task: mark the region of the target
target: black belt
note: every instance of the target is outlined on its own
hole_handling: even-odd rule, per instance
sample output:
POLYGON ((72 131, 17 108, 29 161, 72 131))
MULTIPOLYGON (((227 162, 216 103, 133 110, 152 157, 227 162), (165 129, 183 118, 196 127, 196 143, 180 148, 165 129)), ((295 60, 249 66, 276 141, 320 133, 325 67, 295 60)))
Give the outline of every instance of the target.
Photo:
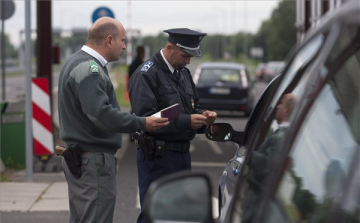
POLYGON ((153 159, 154 155, 159 157, 163 155, 163 151, 166 150, 178 152, 182 152, 183 153, 189 151, 190 145, 190 141, 180 141, 174 142, 157 139, 153 136, 147 134, 143 132, 136 132, 132 134, 132 136, 135 141, 136 147, 140 149, 146 158, 146 159, 150 160, 153 159))
POLYGON ((189 151, 190 145, 190 141, 180 142, 171 142, 157 139, 156 142, 156 149, 162 149, 172 151, 181 152, 185 152, 189 151))

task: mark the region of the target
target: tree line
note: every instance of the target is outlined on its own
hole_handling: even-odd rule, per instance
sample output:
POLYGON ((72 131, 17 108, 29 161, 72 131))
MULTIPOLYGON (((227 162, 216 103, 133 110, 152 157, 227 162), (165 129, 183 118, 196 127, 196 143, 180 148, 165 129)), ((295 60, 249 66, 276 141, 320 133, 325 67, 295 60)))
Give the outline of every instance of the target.
MULTIPOLYGON (((250 49, 254 47, 258 47, 262 48, 264 53, 262 58, 258 60, 264 62, 272 60, 284 60, 285 58, 296 41, 295 18, 295 1, 288 1, 284 0, 279 3, 277 8, 273 10, 271 17, 267 20, 263 21, 260 28, 256 34, 247 33, 243 32, 239 32, 233 35, 222 35, 218 34, 206 36, 201 43, 201 50, 204 56, 210 57, 213 60, 221 60, 228 57, 232 60, 237 61, 245 57, 249 57, 250 49)), ((147 36, 143 38, 144 45, 148 46, 150 50, 150 55, 152 55, 158 50, 163 47, 168 35, 161 33, 155 36, 147 36)))
MULTIPOLYGON (((295 18, 295 1, 282 0, 279 4, 277 8, 274 9, 269 19, 262 22, 261 26, 256 34, 241 32, 232 35, 210 34, 202 40, 201 47, 204 57, 210 60, 226 60, 239 61, 250 56, 250 49, 254 47, 258 47, 262 48, 264 53, 262 58, 256 58, 260 62, 264 62, 272 60, 284 60, 290 50, 296 41, 295 18)), ((142 41, 143 45, 147 46, 150 51, 150 55, 153 55, 157 51, 163 47, 168 35, 160 32, 158 35, 152 36, 146 36, 142 37, 142 41)), ((79 45, 85 44, 87 35, 83 36, 76 35, 72 37, 64 37, 54 34, 53 37, 53 43, 60 45, 60 49, 74 48, 74 41, 79 45)), ((7 58, 14 58, 18 57, 18 51, 11 43, 8 37, 5 34, 5 54, 7 58)), ((36 46, 36 41, 33 41, 34 47, 36 46)))

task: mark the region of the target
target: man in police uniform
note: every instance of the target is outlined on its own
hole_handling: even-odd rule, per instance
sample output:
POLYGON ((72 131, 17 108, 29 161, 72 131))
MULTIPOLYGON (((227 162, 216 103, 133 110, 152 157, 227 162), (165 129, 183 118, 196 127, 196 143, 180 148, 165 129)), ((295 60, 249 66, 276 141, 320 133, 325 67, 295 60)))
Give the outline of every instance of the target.
MULTIPOLYGON (((206 126, 212 124, 215 120, 217 116, 216 112, 202 110, 198 102, 198 94, 190 72, 186 67, 193 56, 201 56, 200 45, 200 41, 207 34, 183 28, 181 29, 171 29, 163 31, 169 34, 168 41, 164 47, 135 71, 129 82, 129 94, 132 108, 134 113, 139 116, 148 116, 176 103, 180 103, 180 114, 166 127, 151 133, 140 133, 146 136, 139 137, 137 158, 138 176, 141 206, 143 207, 144 197, 149 186, 153 181, 165 175, 179 171, 191 169, 191 163, 189 149, 191 140, 195 137, 196 133, 203 133, 206 126)), ((147 221, 141 212, 137 222, 142 223, 147 221)))

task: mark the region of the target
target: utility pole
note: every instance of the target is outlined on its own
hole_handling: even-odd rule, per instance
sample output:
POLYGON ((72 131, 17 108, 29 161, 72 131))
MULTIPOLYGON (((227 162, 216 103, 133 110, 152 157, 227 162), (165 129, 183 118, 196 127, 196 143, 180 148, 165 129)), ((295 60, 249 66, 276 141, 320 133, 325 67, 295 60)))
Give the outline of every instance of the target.
POLYGON ((47 1, 37 0, 37 77, 47 77, 49 85, 50 107, 52 104, 52 63, 53 65, 52 56, 52 22, 51 17, 52 13, 51 8, 51 0, 47 1))
POLYGON ((31 89, 32 67, 32 62, 31 37, 31 0, 25 0, 25 35, 26 39, 25 46, 25 59, 26 81, 26 99, 25 103, 26 129, 26 166, 27 180, 32 182, 33 178, 33 152, 32 129, 32 112, 31 93, 31 89))
POLYGON ((129 66, 131 64, 132 60, 132 33, 133 31, 131 25, 131 0, 128 0, 127 4, 128 6, 127 11, 128 23, 127 40, 127 53, 126 64, 129 66))

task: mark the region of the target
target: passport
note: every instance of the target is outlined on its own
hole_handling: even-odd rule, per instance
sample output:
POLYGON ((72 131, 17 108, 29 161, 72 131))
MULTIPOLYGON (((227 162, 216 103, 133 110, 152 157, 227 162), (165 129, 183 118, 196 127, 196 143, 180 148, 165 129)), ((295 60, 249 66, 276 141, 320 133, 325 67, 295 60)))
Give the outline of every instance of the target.
POLYGON ((169 121, 171 121, 179 116, 180 111, 180 107, 179 103, 177 103, 165 108, 154 114, 151 116, 158 117, 167 117, 169 121))

